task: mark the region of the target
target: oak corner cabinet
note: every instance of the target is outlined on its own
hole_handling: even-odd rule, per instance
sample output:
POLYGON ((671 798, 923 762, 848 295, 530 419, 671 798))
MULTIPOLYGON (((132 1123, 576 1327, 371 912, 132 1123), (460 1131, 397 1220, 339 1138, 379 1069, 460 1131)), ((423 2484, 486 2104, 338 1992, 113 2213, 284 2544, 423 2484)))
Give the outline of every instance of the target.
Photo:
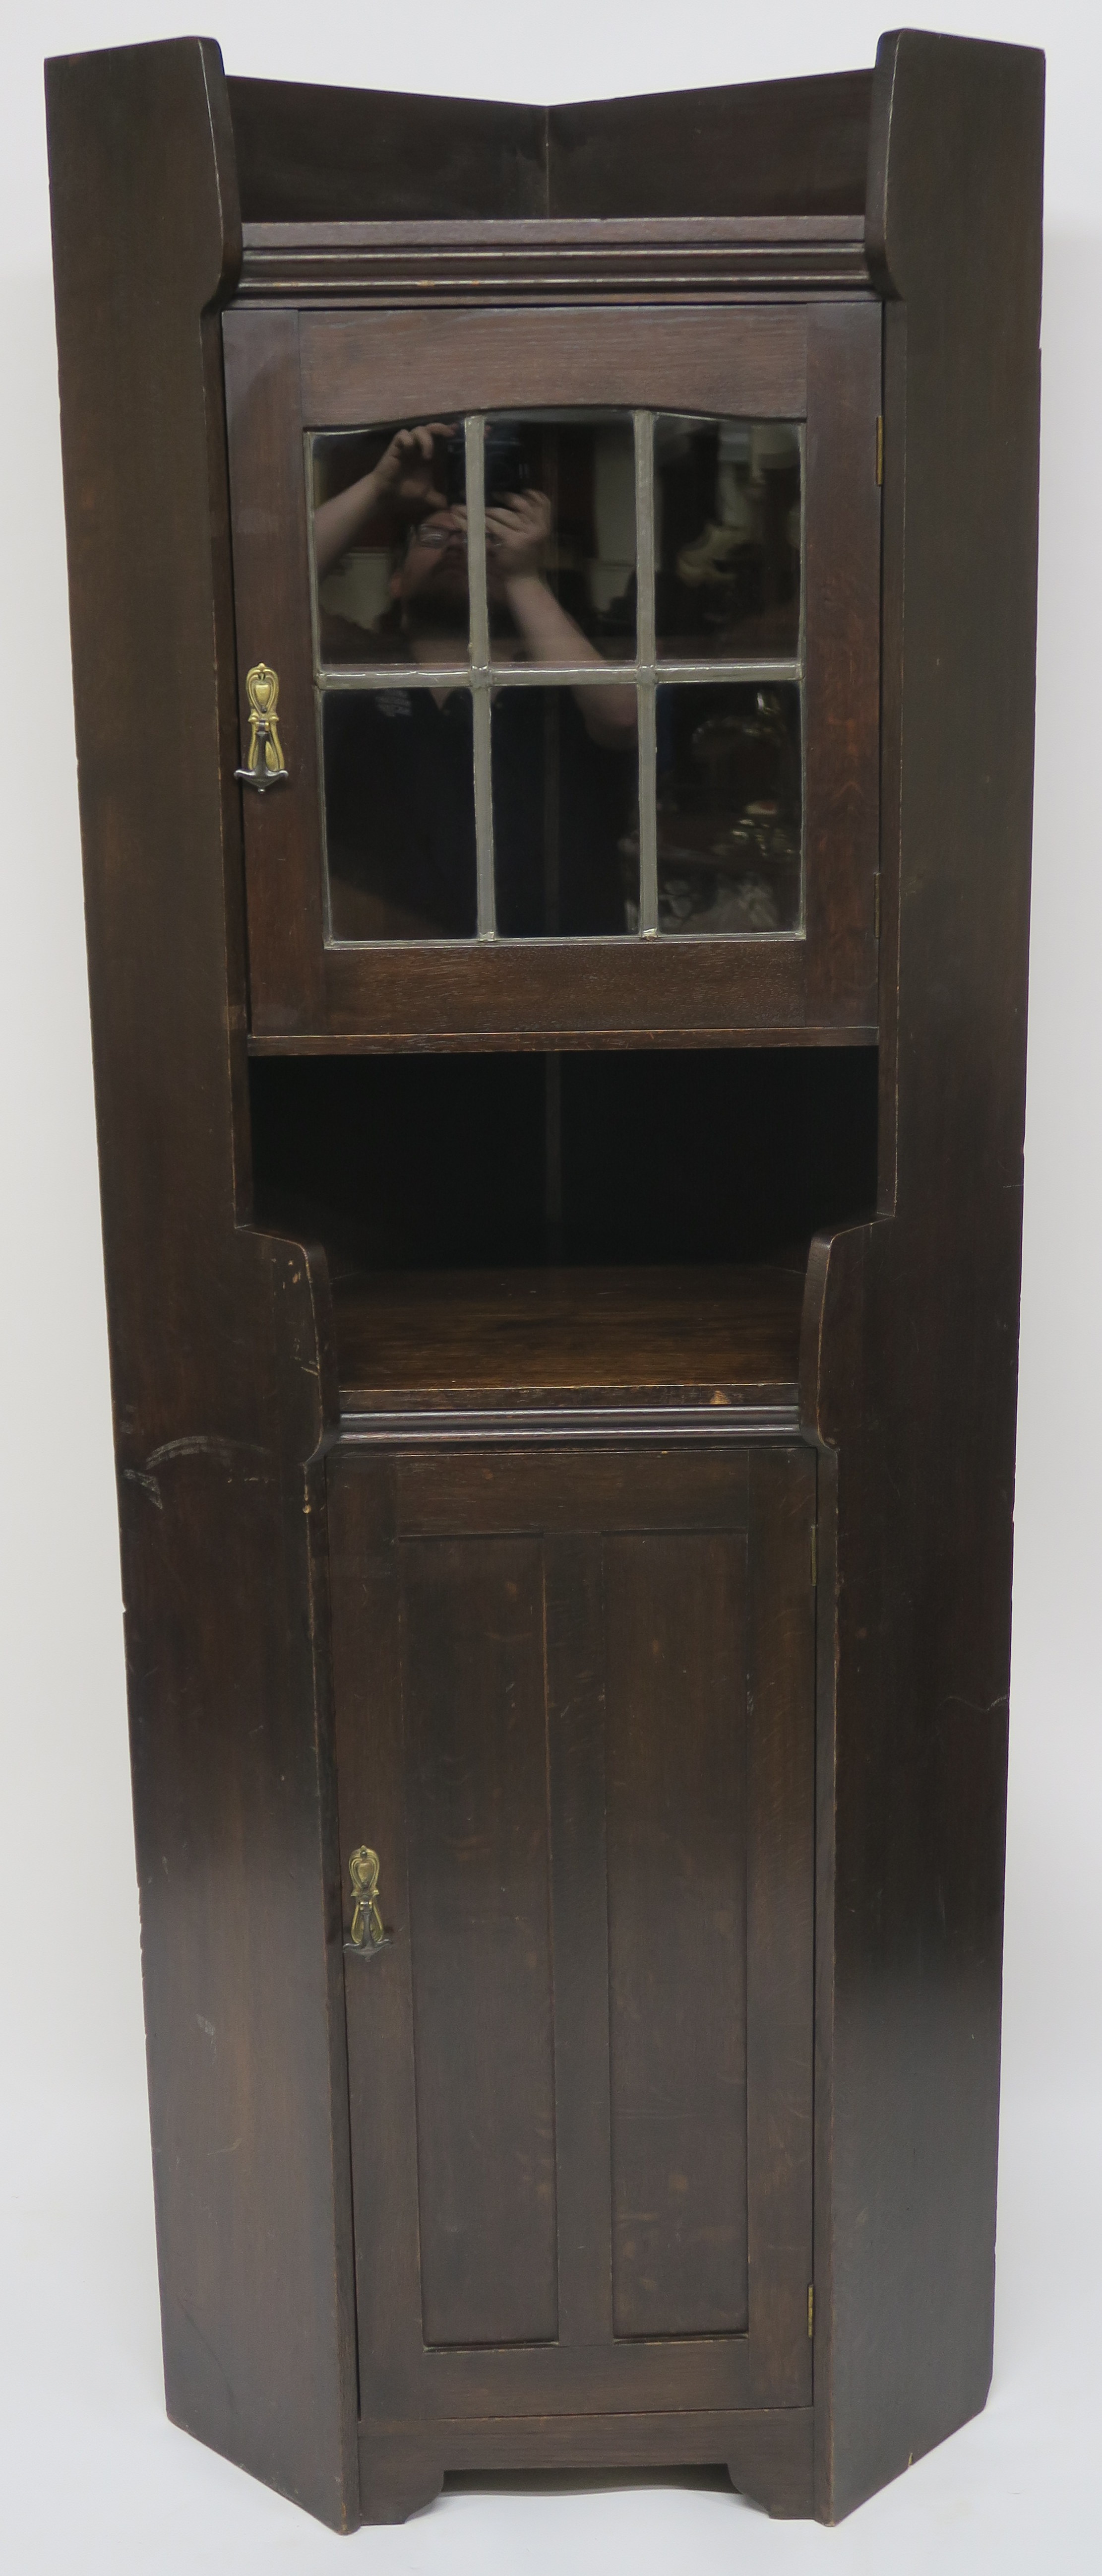
POLYGON ((546 109, 226 79, 216 45, 193 38, 52 61, 48 97, 74 667, 167 2395, 172 2419, 338 2529, 405 2517, 455 2473, 713 2465, 774 2514, 836 2520, 984 2406, 991 2361, 1034 656, 1043 57, 1030 50, 908 32, 883 38, 873 71, 546 109))

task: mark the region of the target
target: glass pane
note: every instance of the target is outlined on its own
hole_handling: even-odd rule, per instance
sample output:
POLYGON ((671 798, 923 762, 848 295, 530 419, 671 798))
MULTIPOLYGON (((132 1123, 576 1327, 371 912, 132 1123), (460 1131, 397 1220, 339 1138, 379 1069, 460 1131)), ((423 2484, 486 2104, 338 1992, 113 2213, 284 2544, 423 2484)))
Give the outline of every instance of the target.
POLYGON ((447 691, 396 686, 377 690, 331 690, 324 695, 322 720, 325 811, 332 937, 353 941, 472 937, 477 927, 472 705, 469 689, 457 686, 447 691))
POLYGON ((485 428, 485 486, 488 597, 493 660, 567 664, 599 657, 631 660, 635 651, 636 617, 634 424, 630 412, 546 412, 491 415, 485 428))
POLYGON ((638 761, 635 692, 633 685, 506 686, 494 692, 491 722, 494 841, 497 929, 504 937, 620 936, 638 927, 638 761))
POLYGON ((779 932, 798 929, 801 910, 801 789, 800 694, 796 685, 662 685, 657 692, 657 845, 660 930, 696 934, 779 932))
POLYGON ((801 453, 798 427, 792 423, 724 420, 662 414, 655 419, 655 509, 656 619, 659 657, 695 661, 734 657, 795 658, 799 643, 801 453))
POLYGON ((316 436, 312 442, 313 518, 320 658, 324 666, 399 664, 430 661, 461 664, 470 656, 462 422, 434 420, 316 436))

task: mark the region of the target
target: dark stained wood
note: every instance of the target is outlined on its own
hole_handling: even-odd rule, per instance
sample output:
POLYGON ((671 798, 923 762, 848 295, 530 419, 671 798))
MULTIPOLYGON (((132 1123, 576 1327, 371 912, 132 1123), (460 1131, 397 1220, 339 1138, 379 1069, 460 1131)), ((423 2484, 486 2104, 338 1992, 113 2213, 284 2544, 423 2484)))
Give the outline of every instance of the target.
POLYGON ((473 2427, 461 2420, 439 2423, 426 2432, 402 2427, 372 2428, 361 2436, 361 2478, 365 2520, 400 2521, 437 2497, 445 2480, 445 2459, 482 2476, 498 2471, 517 2476, 575 2469, 581 2472, 727 2464, 734 2488, 776 2518, 803 2518, 813 2513, 813 2413, 809 2407, 706 2413, 585 2415, 498 2421, 473 2427))
POLYGON ((242 211, 246 221, 478 216, 513 219, 546 213, 546 111, 540 107, 283 82, 251 77, 230 77, 225 84, 236 155, 242 211))
POLYGON ((361 2513, 364 2519, 398 2519, 424 2500, 416 2462, 382 2461, 363 2430, 408 2402, 423 2350, 416 2157, 411 2152, 417 2126, 402 1698, 402 1659, 394 1465, 387 1459, 369 1481, 329 1477, 328 1520, 333 1618, 333 1670, 345 1932, 352 1922, 346 1855, 368 1838, 382 1857, 380 1900, 387 1940, 371 1959, 353 1961, 345 1981, 351 2131, 357 2142, 352 2174, 357 2307, 360 2329, 361 2513), (361 1651, 364 1634, 371 1638, 370 1660, 361 1651), (379 2085, 379 2067, 386 2067, 385 2096, 379 2085))
POLYGON ((771 2512, 837 2520, 983 2405, 991 2348, 1035 605, 1042 56, 911 32, 883 39, 875 72, 546 110, 233 81, 199 39, 125 49, 47 66, 74 664, 167 2401, 173 2418, 338 2529, 412 2513, 453 2473, 714 2463, 771 2512), (325 948, 309 623, 303 427, 515 402, 653 405, 806 420, 807 938, 568 943, 375 952, 325 948), (240 814, 243 673, 273 660, 293 786, 240 814), (383 1947, 353 1951, 347 1858, 365 1838, 382 1857, 383 1947))
POLYGON ((335 1405, 320 1275, 299 1246, 249 1231, 242 901, 233 770, 237 737, 217 302, 231 292, 241 251, 232 147, 216 48, 192 39, 51 62, 47 87, 77 735, 121 1538, 167 2407, 174 2420, 338 2528, 358 2520, 346 2093, 326 1645, 325 1562, 311 1460, 335 1405))
POLYGON ((605 1714, 604 1573, 600 1552, 589 1537, 572 1534, 543 1541, 547 1673, 547 1762, 552 1896, 558 2240, 558 2340, 561 2345, 608 2344, 612 2334, 611 2172, 605 1714))
POLYGON ((306 484, 299 396, 298 320, 293 311, 260 315, 244 330, 232 312, 223 319, 224 373, 231 498, 235 530, 233 551, 239 723, 243 762, 250 733, 246 673, 259 662, 275 664, 279 676, 278 721, 289 783, 265 795, 242 793, 250 958, 254 980, 274 952, 308 1016, 323 1011, 323 881, 319 850, 313 868, 301 868, 300 851, 318 811, 320 783, 309 620, 272 622, 269 564, 276 550, 301 598, 310 599, 306 484))
POLYGON ((809 959, 808 1016, 827 1023, 839 1011, 872 1021, 877 1015, 878 948, 875 912, 875 881, 879 848, 879 593, 881 495, 877 484, 876 422, 881 403, 881 308, 820 301, 809 318, 805 520, 806 662, 804 710, 807 775, 806 904, 809 959))
POLYGON ((334 88, 236 77, 226 83, 246 221, 546 217, 824 215, 860 214, 864 209, 872 74, 857 72, 547 108, 334 88))
POLYGON ((518 1401, 511 1393, 495 1399, 464 1391, 457 1400, 442 1407, 416 1397, 394 1406, 344 1414, 342 1428, 343 1439, 360 1449, 397 1449, 409 1453, 473 1447, 511 1449, 522 1441, 526 1447, 578 1449, 595 1443, 709 1445, 785 1441, 803 1436, 799 1400, 721 1405, 686 1401, 681 1390, 659 1390, 653 1398, 636 1403, 613 1388, 581 1401, 564 1401, 557 1390, 526 1391, 518 1401))
POLYGON ((346 1953, 356 2209, 371 2214, 360 2274, 364 2437, 379 2508, 440 2461, 443 2423, 801 2403, 810 2390, 805 2287, 810 2276, 811 1828, 814 1790, 810 1562, 815 1463, 808 1449, 763 1451, 764 1478, 744 1454, 545 1457, 379 1458, 340 1442, 329 1463, 342 1834, 378 1849, 388 1946, 367 1959, 346 1953), (644 1784, 651 1758, 682 1738, 682 1831, 699 1835, 713 1747, 732 1786, 715 1783, 703 1892, 660 1852, 651 1908, 689 1976, 712 1990, 697 2006, 710 2046, 700 2058, 677 2033, 671 1974, 651 1994, 685 2104, 666 2154, 667 2180, 694 2163, 689 2218, 704 2240, 665 2248, 667 2314, 615 2316, 611 2254, 617 2147, 608 2124, 634 2107, 616 2057, 616 2027, 632 2009, 626 1951, 645 1892, 644 1784), (740 2146, 745 1973, 784 2088, 764 2106, 748 2175, 740 2146), (785 1600, 802 1586, 804 1628, 768 1673, 755 1667, 745 1612, 762 1558, 785 1600), (556 2092, 553 2132, 545 2097, 548 1855, 556 2092), (647 1578, 668 1646, 662 1661, 626 1612, 647 1578), (707 2116, 729 2066, 736 2098, 712 2140, 707 2116), (793 1866, 802 1852, 802 1904, 774 1867, 778 1839, 793 1866), (493 2173, 504 2141, 514 2166, 493 2185, 465 2167, 480 2151, 493 2173), (555 2313, 545 2273, 544 2208, 561 2274, 555 2313), (711 2287, 717 2228, 732 2241, 732 2260, 719 2266, 722 2318, 711 2287), (612 1919, 612 2081, 604 1977, 612 1919), (797 2314, 789 2291, 792 2262, 803 2267, 797 2314), (754 2254, 747 2308, 744 2277, 748 2227, 754 2254), (805 2053, 802 2083, 790 2051, 798 2033, 805 2053), (537 1727, 533 1637, 541 1635, 537 1727), (743 1954, 743 1902, 755 1937, 743 1954), (486 1752, 501 1728, 510 1748, 486 1752))
POLYGON ((675 1532, 610 1536, 605 1549, 608 1640, 608 1886, 613 2212, 613 2319, 616 2335, 660 2336, 744 2332, 748 2319, 746 2116, 746 1919, 747 1543, 744 1534, 675 1532))
POLYGON ((878 60, 869 202, 869 245, 886 302, 884 549, 885 734, 883 751, 885 986, 880 1219, 822 1243, 810 1270, 804 1377, 808 1424, 835 1455, 837 1588, 822 1721, 836 1804, 820 1849, 821 2000, 817 2249, 824 2329, 817 2341, 818 2512, 835 2520, 984 2405, 990 2377, 998 2094, 1001 1930, 1023 1120, 1034 659, 1043 57, 1028 50, 908 33, 884 40, 878 60))
POLYGON ((702 291, 710 303, 764 294, 823 291, 870 292, 863 216, 703 218, 680 216, 674 219, 400 224, 245 224, 238 300, 363 308, 373 304, 470 305, 598 300, 606 305, 702 291))
MULTIPOLYGON (((298 1056, 344 1057, 390 1055, 400 1042, 402 1054, 471 1054, 544 1052, 551 1045, 558 1053, 590 1053, 594 1044, 590 1031, 554 1029, 548 1031, 418 1032, 400 1039, 395 1031, 249 1034, 248 1054, 259 1059, 298 1056)), ((804 1024, 792 1026, 767 1025, 699 1026, 690 1031, 693 1049, 825 1048, 874 1046, 879 1032, 875 1023, 849 1025, 835 1028, 804 1024)), ((672 1026, 667 1029, 603 1029, 600 1033, 601 1052, 625 1051, 645 1047, 650 1051, 682 1051, 683 1032, 672 1026)))
POLYGON ((649 216, 692 213, 711 216, 840 214, 864 211, 873 76, 863 70, 775 82, 752 83, 553 107, 549 112, 549 212, 560 215, 649 216))
POLYGON ((301 323, 303 419, 312 428, 360 427, 372 421, 514 405, 522 381, 527 406, 593 403, 696 409, 754 417, 801 417, 805 403, 807 313, 802 302, 768 304, 734 315, 701 311, 698 295, 682 312, 663 307, 562 314, 540 310, 434 314, 427 322, 416 310, 386 315, 304 312, 301 323))
POLYGON ((797 1380, 803 1272, 715 1267, 692 1270, 528 1270, 497 1272, 382 1272, 340 1281, 334 1295, 343 1409, 350 1411, 406 1391, 569 1390, 697 1389, 717 1403, 777 1393, 785 1401, 797 1380))
POLYGON ((806 2403, 812 2392, 812 2343, 807 2330, 808 2287, 812 2278, 812 2241, 801 2187, 813 2113, 812 2057, 813 1993, 806 1966, 814 1950, 815 1708, 816 1589, 811 1551, 817 1507, 816 1463, 811 1455, 764 1449, 754 1454, 750 1470, 749 1664, 754 1702, 747 1757, 748 1856, 746 1941, 750 1972, 747 2001, 747 2081, 750 2300, 755 2313, 762 2279, 771 2285, 761 2316, 771 2389, 784 2404, 806 2403))
MULTIPOLYGON (((472 942, 468 950, 411 943, 409 949, 331 948, 324 953, 326 1025, 336 1034, 372 1031, 391 1048, 432 1042, 449 1050, 466 1044, 515 1046, 518 1024, 537 1049, 560 1044, 565 1031, 591 1045, 607 1041, 636 1047, 680 1033, 696 1045, 700 1032, 725 1045, 735 1031, 799 1029, 807 1013, 807 951, 800 940, 644 941, 626 937, 621 941, 472 942)), ((307 1027, 300 1003, 266 1004, 262 994, 254 1003, 253 1025, 261 1032, 307 1027)), ((870 1030, 856 1010, 852 1019, 840 1013, 838 1024, 844 1043, 870 1030)))
POLYGON ((543 1585, 536 1538, 499 1536, 429 1540, 403 1549, 400 1579, 417 2115, 418 2194, 422 2324, 425 2344, 528 2344, 557 2337, 554 2072, 551 2003, 543 1585))
MULTIPOLYGON (((737 1441, 702 1456, 675 1444, 640 1455, 611 1445, 583 1460, 566 1452, 539 1461, 537 1475, 520 1442, 510 1451, 472 1455, 456 1444, 437 1457, 401 1453, 396 1469, 401 1527, 411 1536, 446 1535, 457 1529, 472 1533, 532 1529, 550 1533, 629 1527, 642 1530, 746 1528, 749 1522, 751 1459, 749 1447, 737 1441)), ((351 1458, 359 1444, 345 1436, 341 1458, 351 1458)))

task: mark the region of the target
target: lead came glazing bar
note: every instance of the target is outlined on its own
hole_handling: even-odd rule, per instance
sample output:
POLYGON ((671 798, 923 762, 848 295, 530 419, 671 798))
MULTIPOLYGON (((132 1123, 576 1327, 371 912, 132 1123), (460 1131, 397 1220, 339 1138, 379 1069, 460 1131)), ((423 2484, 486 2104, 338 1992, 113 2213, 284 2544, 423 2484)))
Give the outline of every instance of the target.
POLYGON ((489 664, 489 628, 486 571, 484 470, 485 421, 480 414, 465 419, 465 480, 467 521, 471 659, 475 671, 487 672, 489 664))
POLYGON ((640 666, 652 669, 656 659, 653 434, 654 414, 641 411, 635 413, 636 529, 637 563, 637 654, 640 666))
POLYGON ((637 695, 638 716, 639 812, 639 931, 642 936, 655 936, 658 930, 658 903, 656 785, 657 739, 656 728, 656 693, 653 675, 640 678, 637 695))
POLYGON ((465 418, 465 471, 473 708, 474 797, 477 865, 477 929, 480 940, 496 937, 493 823, 489 628, 485 541, 484 458, 485 424, 481 414, 465 418))
MULTIPOLYGON (((319 674, 318 687, 322 692, 353 691, 370 688, 466 686, 471 675, 468 664, 430 665, 420 669, 389 663, 337 666, 319 674)), ((799 684, 803 673, 798 660, 728 659, 696 663, 662 661, 661 682, 714 685, 718 682, 758 686, 785 683, 799 684)), ((640 666, 633 662, 603 661, 599 664, 494 664, 491 684, 513 687, 541 687, 562 682, 574 687, 604 687, 621 678, 626 685, 634 682, 640 666)))
POLYGON ((639 928, 641 936, 654 936, 658 929, 657 830, 656 818, 655 581, 653 414, 641 411, 635 413, 637 607, 639 812, 639 928))
POLYGON ((473 690, 473 743, 477 884, 477 935, 482 941, 496 938, 496 910, 493 835, 491 704, 489 688, 476 680, 473 690))

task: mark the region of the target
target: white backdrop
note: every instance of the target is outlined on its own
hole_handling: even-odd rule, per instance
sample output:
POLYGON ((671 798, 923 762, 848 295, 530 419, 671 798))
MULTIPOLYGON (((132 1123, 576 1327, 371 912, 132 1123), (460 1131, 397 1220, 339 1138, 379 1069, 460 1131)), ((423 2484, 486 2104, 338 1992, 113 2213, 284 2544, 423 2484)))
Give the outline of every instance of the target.
MULTIPOLYGON (((403 2527, 342 2542, 172 2429, 163 2419, 79 864, 40 63, 43 55, 187 30, 179 0, 40 0, 4 36, 0 190, 3 1009, 0 2532, 18 2576, 272 2576, 272 2571, 925 2570, 1097 2567, 1102 2051, 1097 1561, 1102 1514, 1092 1488, 1102 1431, 1102 1370, 1091 1362, 1099 1261, 1101 540, 1097 488, 1089 480, 1102 414, 1102 12, 1088 0, 938 0, 932 23, 1048 47, 1047 243, 1035 861, 995 2389, 986 2414, 834 2534, 771 2523, 729 2495, 664 2485, 524 2497, 459 2493, 403 2527)), ((225 0, 212 15, 230 72, 545 101, 836 69, 872 61, 881 15, 867 0, 792 0, 779 12, 712 0, 417 0, 417 6, 359 9, 342 0, 225 0)))

